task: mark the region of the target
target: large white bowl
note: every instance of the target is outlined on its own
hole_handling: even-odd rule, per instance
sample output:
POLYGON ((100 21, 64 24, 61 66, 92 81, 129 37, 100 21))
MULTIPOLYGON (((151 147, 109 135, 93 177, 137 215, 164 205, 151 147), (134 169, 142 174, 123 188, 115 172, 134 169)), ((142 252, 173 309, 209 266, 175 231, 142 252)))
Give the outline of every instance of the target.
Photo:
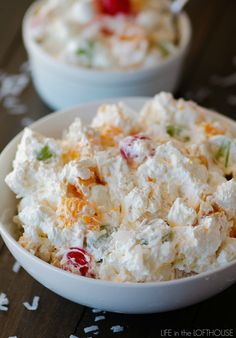
MULTIPOLYGON (((59 295, 75 302, 92 307, 115 312, 128 313, 148 313, 159 312, 177 309, 199 302, 218 293, 228 287, 236 281, 236 263, 235 261, 222 268, 209 272, 183 279, 165 282, 156 282, 140 284, 134 283, 118 283, 92 279, 76 275, 62 270, 42 261, 28 252, 17 243, 16 227, 12 223, 12 218, 16 211, 16 200, 15 196, 6 185, 4 181, 5 176, 11 171, 12 164, 21 135, 21 132, 13 139, 3 151, 0 156, 0 190, 1 194, 0 213, 1 219, 0 232, 4 241, 12 254, 20 263, 29 274, 42 284, 59 295)), ((80 116, 84 123, 89 123, 97 110, 99 103, 94 103, 82 106, 50 115, 40 120, 32 125, 32 129, 36 130, 48 136, 60 137, 62 130, 72 122, 76 116, 80 116)), ((139 108, 144 104, 147 99, 141 98, 121 100, 135 108, 139 108)), ((209 113, 221 120, 230 122, 236 132, 236 123, 215 113, 209 113)))
POLYGON ((189 44, 191 37, 191 27, 190 22, 186 14, 181 14, 180 19, 180 33, 181 39, 179 49, 177 53, 161 64, 151 68, 129 71, 107 71, 82 68, 60 62, 47 53, 31 38, 29 20, 33 12, 42 1, 40 0, 30 6, 23 20, 23 38, 26 49, 28 53, 32 71, 33 81, 37 91, 44 101, 50 106, 55 109, 62 109, 76 105, 85 102, 112 97, 135 96, 152 96, 156 93, 162 90, 173 92, 177 85, 181 74, 182 66, 189 44))

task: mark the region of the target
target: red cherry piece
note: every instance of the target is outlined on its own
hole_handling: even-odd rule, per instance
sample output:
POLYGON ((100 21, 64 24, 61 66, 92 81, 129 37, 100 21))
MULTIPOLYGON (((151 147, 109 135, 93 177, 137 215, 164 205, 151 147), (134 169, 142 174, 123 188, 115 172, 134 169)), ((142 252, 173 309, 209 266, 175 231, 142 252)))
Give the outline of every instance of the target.
POLYGON ((120 152, 122 157, 126 160, 130 159, 129 158, 128 155, 123 147, 122 149, 121 147, 120 152))
MULTIPOLYGON (((122 157, 129 162, 130 161, 137 159, 141 156, 142 158, 142 156, 137 150, 136 146, 136 142, 141 141, 145 142, 146 141, 150 141, 150 138, 146 136, 140 135, 136 135, 132 136, 129 136, 123 139, 120 144, 120 152, 122 157)), ((147 148, 147 152, 146 156, 149 156, 150 154, 149 150, 147 148)))
POLYGON ((80 248, 70 248, 70 250, 67 254, 67 264, 72 266, 80 271, 80 273, 82 276, 86 276, 89 270, 89 263, 90 257, 89 255, 84 249, 80 248))
POLYGON ((130 0, 97 0, 99 4, 99 7, 102 13, 105 14, 114 16, 115 15, 120 14, 120 13, 129 15, 132 11, 131 10, 131 4, 130 0))
POLYGON ((113 31, 106 27, 102 27, 101 29, 101 33, 106 36, 112 36, 113 35, 113 31))
POLYGON ((85 267, 82 267, 79 269, 81 274, 81 276, 86 276, 88 272, 89 268, 87 266, 83 266, 85 267))
POLYGON ((152 140, 148 137, 143 135, 135 135, 132 137, 136 140, 152 140))

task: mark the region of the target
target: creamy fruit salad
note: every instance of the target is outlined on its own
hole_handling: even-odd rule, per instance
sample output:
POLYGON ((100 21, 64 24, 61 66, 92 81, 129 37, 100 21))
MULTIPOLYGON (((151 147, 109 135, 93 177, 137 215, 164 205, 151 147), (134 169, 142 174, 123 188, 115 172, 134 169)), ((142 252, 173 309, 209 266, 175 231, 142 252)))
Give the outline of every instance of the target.
POLYGON ((55 58, 69 64, 83 67, 108 70, 113 69, 131 69, 151 67, 161 63, 177 51, 180 43, 178 19, 170 12, 170 0, 43 0, 37 5, 29 20, 29 29, 31 38, 45 51, 55 58))
POLYGON ((230 124, 217 121, 217 117, 195 103, 181 99, 175 100, 170 94, 161 93, 146 104, 139 114, 122 103, 110 105, 105 104, 100 107, 90 126, 83 126, 79 117, 64 133, 62 139, 55 139, 44 136, 28 128, 24 132, 13 165, 13 170, 6 178, 6 182, 18 199, 18 212, 14 219, 22 231, 19 241, 24 248, 49 263, 82 276, 119 282, 142 282, 170 280, 204 272, 222 266, 236 258, 236 137, 230 124))

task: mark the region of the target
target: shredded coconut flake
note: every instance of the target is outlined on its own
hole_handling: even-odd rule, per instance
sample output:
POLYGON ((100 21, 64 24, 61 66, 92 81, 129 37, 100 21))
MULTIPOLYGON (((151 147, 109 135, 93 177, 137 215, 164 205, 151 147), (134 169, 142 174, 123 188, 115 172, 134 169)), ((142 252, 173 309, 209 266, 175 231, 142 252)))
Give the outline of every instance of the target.
POLYGON ((19 74, 9 74, 0 70, 0 101, 5 109, 7 109, 10 114, 15 115, 23 114, 27 112, 27 106, 21 103, 19 97, 27 87, 30 81, 29 68, 28 61, 21 65, 19 74))
POLYGON ((9 301, 5 293, 1 293, 0 296, 0 311, 8 311, 8 307, 9 301))
POLYGON ((124 327, 119 325, 116 325, 111 327, 111 331, 113 331, 113 333, 117 333, 122 332, 124 331, 124 327))
POLYGON ((10 95, 15 96, 17 96, 21 94, 28 84, 29 82, 29 78, 27 75, 23 74, 10 75, 5 73, 2 73, 1 80, 1 86, 0 97, 3 98, 10 95))
POLYGON ((93 332, 98 330, 99 329, 97 325, 92 325, 92 326, 84 328, 84 332, 87 333, 93 332))
POLYGON ((24 302, 23 304, 26 309, 30 311, 36 311, 38 309, 40 297, 36 296, 33 299, 32 305, 27 302, 24 302))
POLYGON ((93 314, 94 313, 99 313, 103 311, 99 309, 98 309, 92 309, 93 314))
POLYGON ((12 269, 13 272, 18 273, 21 267, 21 265, 19 264, 20 263, 16 261, 13 266, 12 269))
POLYGON ((20 103, 19 98, 17 97, 12 97, 8 96, 10 97, 5 97, 3 100, 3 106, 7 109, 8 109, 10 114, 13 115, 19 115, 23 114, 27 112, 27 108, 24 104, 20 103))
POLYGON ((225 77, 220 77, 222 76, 215 75, 211 77, 211 82, 215 85, 222 87, 226 87, 225 88, 234 86, 236 83, 236 72, 225 77))
POLYGON ((96 316, 95 318, 95 322, 103 320, 107 319, 106 318, 106 317, 102 315, 100 316, 96 316))
POLYGON ((32 118, 28 117, 24 117, 23 119, 22 117, 21 124, 23 127, 26 127, 33 123, 34 121, 32 118))

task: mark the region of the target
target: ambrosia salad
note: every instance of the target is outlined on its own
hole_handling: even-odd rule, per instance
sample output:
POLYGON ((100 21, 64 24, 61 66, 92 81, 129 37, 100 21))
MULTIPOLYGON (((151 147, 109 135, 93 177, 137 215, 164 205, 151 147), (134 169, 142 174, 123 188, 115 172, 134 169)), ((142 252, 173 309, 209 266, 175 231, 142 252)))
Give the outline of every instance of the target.
POLYGON ((25 248, 48 263, 83 276, 119 282, 141 282, 170 280, 204 272, 222 266, 236 258, 236 138, 230 124, 220 122, 205 109, 192 102, 174 99, 170 94, 161 93, 145 105, 139 114, 123 104, 113 105, 102 105, 90 126, 83 126, 78 117, 59 140, 43 136, 27 128, 24 132, 13 165, 13 170, 6 178, 6 182, 19 200, 17 217, 13 218, 23 232, 18 242, 25 248))
POLYGON ((55 58, 66 63, 82 67, 110 70, 131 69, 151 67, 161 63, 175 53, 178 49, 180 41, 178 19, 171 14, 170 7, 171 1, 167 0, 41 0, 37 5, 29 20, 29 30, 31 38, 45 51, 55 58))

